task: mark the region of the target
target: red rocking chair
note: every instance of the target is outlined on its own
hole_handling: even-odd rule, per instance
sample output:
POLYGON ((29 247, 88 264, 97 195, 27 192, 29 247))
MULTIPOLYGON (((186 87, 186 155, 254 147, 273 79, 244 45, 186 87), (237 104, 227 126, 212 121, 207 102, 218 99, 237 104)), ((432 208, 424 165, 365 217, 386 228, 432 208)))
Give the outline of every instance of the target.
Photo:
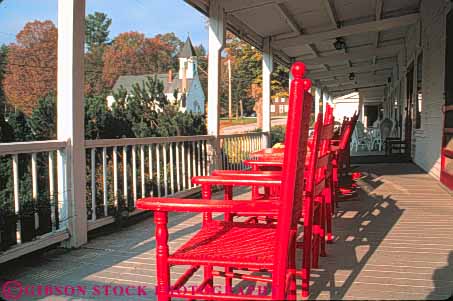
MULTIPOLYGON (((299 224, 303 226, 303 239, 297 243, 297 247, 303 249, 302 271, 298 274, 302 276, 302 296, 308 296, 309 288, 309 282, 311 266, 318 267, 319 256, 326 256, 325 237, 327 220, 331 217, 326 209, 327 203, 332 201, 330 155, 330 142, 333 132, 333 118, 330 110, 326 116, 332 116, 327 118, 325 124, 322 123, 322 114, 319 114, 309 148, 310 152, 305 161, 300 157, 296 159, 305 162, 305 174, 296 176, 298 183, 298 194, 303 195, 303 209, 300 213, 299 224)), ((194 177, 192 182, 202 185, 203 191, 210 191, 212 185, 223 185, 226 192, 225 199, 231 200, 231 186, 262 186, 280 188, 282 172, 249 172, 233 171, 228 174, 226 170, 222 176, 212 176, 194 177)), ((252 216, 244 222, 258 223, 263 220, 266 224, 278 222, 278 217, 274 214, 261 215, 254 212, 234 212, 226 215, 227 220, 232 220, 233 216, 252 216)), ((308 115, 302 118, 306 122, 308 115)), ((252 198, 251 202, 257 200, 252 198)))
MULTIPOLYGON (((249 201, 149 198, 137 200, 137 208, 154 211, 156 243, 157 289, 158 300, 168 300, 172 297, 190 299, 223 300, 273 300, 296 299, 296 277, 295 251, 297 230, 302 204, 300 187, 297 183, 298 176, 303 178, 308 136, 308 123, 301 121, 307 115, 306 108, 310 107, 304 98, 304 82, 302 78, 305 68, 303 64, 297 62, 292 68, 294 79, 291 84, 290 107, 291 118, 288 118, 287 135, 283 169, 281 175, 281 193, 278 201, 261 200, 249 201), (167 212, 203 212, 203 223, 201 229, 188 241, 177 250, 170 254, 168 244, 167 212), (212 220, 210 215, 215 212, 230 213, 242 212, 260 215, 277 215, 277 224, 252 224, 237 222, 212 220), (231 277, 252 281, 270 283, 272 290, 271 296, 236 294, 231 286, 231 277), (204 271, 203 280, 194 292, 179 291, 201 266, 204 271), (178 265, 190 266, 176 282, 170 284, 170 267, 178 265), (225 276, 225 291, 215 292, 212 287, 215 276, 225 276), (270 277, 249 274, 253 271, 264 271, 271 273, 270 277), (224 268, 226 272, 214 270, 214 266, 224 268), (230 272, 234 269, 243 273, 230 272)), ((210 194, 210 190, 203 190, 204 195, 210 194)))

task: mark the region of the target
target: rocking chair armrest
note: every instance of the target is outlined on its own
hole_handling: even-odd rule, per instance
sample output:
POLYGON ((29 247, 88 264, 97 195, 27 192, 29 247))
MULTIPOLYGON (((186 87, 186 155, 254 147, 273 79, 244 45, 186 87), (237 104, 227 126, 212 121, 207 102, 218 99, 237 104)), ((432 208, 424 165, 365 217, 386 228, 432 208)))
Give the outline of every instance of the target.
POLYGON ((331 145, 334 146, 338 146, 340 144, 341 140, 339 139, 332 139, 331 141, 331 145))
POLYGON ((244 164, 251 166, 266 167, 282 167, 283 165, 283 160, 244 160, 244 164))
POLYGON ((281 185, 281 181, 280 177, 270 176, 265 177, 265 176, 261 177, 247 176, 246 175, 242 176, 231 176, 223 175, 221 176, 198 176, 192 178, 192 183, 200 185, 212 185, 235 186, 265 186, 269 187, 270 186, 281 185))
POLYGON ((214 170, 212 173, 213 176, 230 176, 234 177, 239 176, 239 177, 243 176, 254 177, 273 177, 280 178, 281 176, 281 171, 250 171, 238 170, 240 171, 232 170, 214 170))
POLYGON ((136 205, 138 209, 162 212, 209 212, 207 213, 222 212, 230 213, 239 212, 255 212, 265 214, 270 212, 274 212, 278 210, 278 203, 274 201, 251 201, 215 200, 193 199, 161 198, 150 197, 137 200, 136 205))
POLYGON ((331 144, 330 149, 332 152, 336 152, 342 149, 340 147, 339 145, 332 145, 331 144))

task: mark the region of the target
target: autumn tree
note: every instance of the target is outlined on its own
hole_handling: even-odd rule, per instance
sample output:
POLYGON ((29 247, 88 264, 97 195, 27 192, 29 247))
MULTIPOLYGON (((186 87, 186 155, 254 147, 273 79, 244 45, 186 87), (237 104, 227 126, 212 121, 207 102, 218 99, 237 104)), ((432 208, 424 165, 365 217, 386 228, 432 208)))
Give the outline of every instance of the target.
POLYGON ((103 57, 105 49, 109 41, 108 37, 109 35, 109 31, 112 21, 105 13, 96 12, 88 15, 85 20, 85 25, 86 47, 87 51, 85 54, 85 95, 98 95, 103 93, 106 89, 102 74, 104 65, 103 57))
POLYGON ((146 38, 143 33, 133 32, 128 32, 121 34, 114 39, 111 45, 106 48, 104 55, 104 59, 103 78, 108 87, 112 87, 117 79, 121 75, 133 75, 150 74, 162 72, 167 72, 171 63, 171 58, 172 48, 158 37, 150 38, 146 38))
POLYGON ((25 113, 26 115, 30 115, 37 103, 38 99, 56 91, 57 77, 57 29, 51 21, 34 21, 26 24, 16 37, 16 43, 11 44, 9 47, 5 78, 3 82, 5 95, 9 103, 25 113))
POLYGON ((258 50, 249 44, 241 40, 229 32, 227 38, 227 46, 225 49, 227 56, 231 59, 232 65, 232 97, 234 101, 233 105, 238 115, 242 111, 246 114, 250 114, 253 110, 255 100, 250 97, 252 85, 260 81, 262 77, 262 55, 258 50))
POLYGON ((289 97, 289 68, 282 65, 278 63, 274 63, 274 69, 271 75, 271 94, 277 97, 289 97))
POLYGON ((179 69, 179 63, 178 56, 177 56, 184 44, 184 42, 180 39, 176 35, 173 31, 169 33, 161 34, 156 35, 156 37, 165 43, 170 47, 171 51, 171 61, 170 65, 172 70, 176 73, 179 69))

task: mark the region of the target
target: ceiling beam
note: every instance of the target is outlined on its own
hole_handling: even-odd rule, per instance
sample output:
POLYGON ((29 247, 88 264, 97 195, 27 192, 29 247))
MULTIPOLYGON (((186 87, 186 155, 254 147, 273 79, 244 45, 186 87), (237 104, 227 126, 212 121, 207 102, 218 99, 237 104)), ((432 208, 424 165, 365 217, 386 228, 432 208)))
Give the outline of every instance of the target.
MULTIPOLYGON (((307 44, 307 46, 312 53, 315 58, 316 58, 320 57, 319 53, 315 45, 313 44, 307 44)), ((323 69, 326 71, 330 71, 330 67, 326 64, 322 64, 323 69)))
POLYGON ((354 85, 342 86, 336 89, 330 89, 331 94, 332 93, 336 93, 353 92, 357 89, 359 91, 363 90, 376 89, 381 89, 383 90, 386 85, 384 84, 386 83, 374 83, 376 84, 360 85, 354 85))
POLYGON ((309 44, 321 42, 327 40, 358 34, 372 32, 377 32, 410 25, 419 21, 419 13, 414 14, 410 14, 402 16, 363 23, 346 26, 334 30, 310 34, 303 34, 293 38, 278 39, 278 36, 274 41, 274 45, 279 48, 285 49, 286 48, 296 47, 305 44, 309 44))
POLYGON ((319 53, 315 45, 313 44, 307 44, 307 47, 315 57, 320 57, 319 53))
POLYGON ((252 29, 246 24, 240 20, 240 19, 233 15, 228 15, 228 21, 229 27, 228 29, 234 33, 236 35, 242 40, 244 40, 249 43, 253 46, 261 49, 263 45, 263 37, 259 35, 252 29))
POLYGON ((350 48, 347 54, 341 53, 337 53, 329 56, 325 56, 316 58, 306 59, 306 57, 298 57, 297 60, 301 60, 307 65, 336 64, 340 61, 352 60, 356 60, 363 59, 363 60, 368 59, 375 55, 381 57, 392 57, 396 56, 402 47, 401 43, 396 45, 387 46, 376 49, 374 46, 369 46, 353 48, 350 48))
MULTIPOLYGON (((378 21, 382 19, 384 0, 376 0, 375 17, 377 22, 378 21)), ((379 47, 380 35, 380 31, 376 32, 375 37, 374 44, 377 49, 379 47)), ((377 57, 375 55, 373 58, 373 64, 376 64, 377 57)))
POLYGON ((265 6, 274 5, 277 3, 282 3, 290 1, 288 0, 222 0, 222 4, 224 8, 226 13, 233 13, 246 10, 259 8, 265 6))
POLYGON ((331 0, 322 0, 322 4, 323 4, 326 10, 328 15, 331 22, 335 28, 339 28, 338 19, 337 21, 336 12, 334 6, 334 5, 331 0))
POLYGON ((343 87, 352 86, 350 87, 359 86, 366 86, 376 84, 380 85, 386 83, 386 77, 378 77, 378 76, 373 78, 371 77, 363 78, 359 78, 353 81, 351 81, 347 79, 341 80, 337 80, 321 81, 321 85, 329 87, 343 87))
POLYGON ((389 71, 393 69, 396 63, 383 63, 381 64, 361 66, 349 68, 335 69, 331 68, 330 72, 314 72, 310 71, 307 73, 307 77, 313 80, 320 79, 328 78, 332 78, 337 76, 339 77, 349 73, 353 72, 357 74, 376 71, 381 70, 389 70, 389 71))
POLYGON ((294 18, 286 7, 284 3, 275 3, 275 6, 276 8, 284 18, 286 22, 293 32, 298 33, 296 34, 301 34, 302 32, 300 27, 294 18))
MULTIPOLYGON (((378 21, 382 19, 383 7, 383 0, 376 0, 376 21, 378 21)), ((378 31, 375 36, 375 42, 374 44, 377 49, 379 47, 380 33, 380 32, 378 31)))

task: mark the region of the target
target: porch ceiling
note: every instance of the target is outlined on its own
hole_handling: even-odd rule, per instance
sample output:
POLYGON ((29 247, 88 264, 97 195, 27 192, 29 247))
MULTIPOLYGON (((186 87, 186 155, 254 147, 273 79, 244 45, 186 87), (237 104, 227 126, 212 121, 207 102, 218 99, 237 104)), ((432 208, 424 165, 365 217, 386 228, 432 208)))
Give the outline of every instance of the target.
MULTIPOLYGON (((328 89, 335 95, 347 94, 352 90, 373 87, 382 87, 382 94, 386 79, 390 76, 398 54, 404 45, 404 40, 408 27, 418 22, 420 0, 321 0, 317 1, 299 0, 222 0, 228 22, 228 29, 261 50, 264 38, 271 37, 275 58, 280 62, 288 65, 295 59, 305 61, 309 71, 309 77, 328 89), (333 44, 340 37, 344 39, 347 48, 337 51, 333 44), (351 83, 348 76, 351 71, 355 73, 356 81, 351 83)), ((184 0, 207 15, 210 0, 184 0)))

